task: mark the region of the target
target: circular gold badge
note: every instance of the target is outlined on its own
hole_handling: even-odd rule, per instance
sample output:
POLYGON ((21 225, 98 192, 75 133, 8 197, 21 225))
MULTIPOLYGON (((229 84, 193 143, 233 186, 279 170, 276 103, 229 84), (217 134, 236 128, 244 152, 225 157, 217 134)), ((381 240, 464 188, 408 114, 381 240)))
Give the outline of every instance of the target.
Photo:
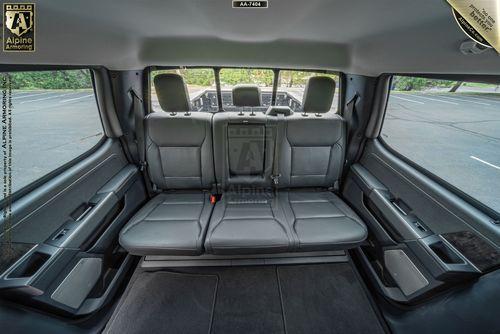
POLYGON ((483 38, 479 32, 470 25, 461 14, 454 9, 452 7, 452 11, 454 16, 457 23, 465 34, 471 39, 475 41, 477 43, 485 47, 492 48, 492 46, 483 38))

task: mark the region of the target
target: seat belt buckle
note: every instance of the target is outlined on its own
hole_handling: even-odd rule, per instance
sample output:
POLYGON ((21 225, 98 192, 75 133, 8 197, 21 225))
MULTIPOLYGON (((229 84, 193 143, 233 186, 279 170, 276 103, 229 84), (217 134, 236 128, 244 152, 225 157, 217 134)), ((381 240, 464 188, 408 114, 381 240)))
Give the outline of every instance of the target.
POLYGON ((210 195, 209 200, 210 198, 210 202, 212 205, 216 204, 217 199, 215 195, 210 195))
POLYGON ((279 181, 279 179, 281 176, 281 174, 276 174, 278 175, 271 175, 271 179, 272 179, 275 185, 278 185, 279 181))
POLYGON ((142 173, 145 169, 147 165, 147 162, 145 161, 140 161, 139 164, 139 168, 142 173))

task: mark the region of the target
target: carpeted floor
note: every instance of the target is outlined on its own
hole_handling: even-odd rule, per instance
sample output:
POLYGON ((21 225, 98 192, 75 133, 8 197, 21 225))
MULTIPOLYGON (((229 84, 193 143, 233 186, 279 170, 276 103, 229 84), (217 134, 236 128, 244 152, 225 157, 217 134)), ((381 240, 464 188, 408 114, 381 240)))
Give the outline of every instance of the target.
POLYGON ((355 273, 348 263, 250 267, 204 268, 187 268, 174 271, 162 271, 150 272, 138 270, 133 276, 131 281, 106 328, 105 333, 287 333, 384 333, 382 327, 355 273))

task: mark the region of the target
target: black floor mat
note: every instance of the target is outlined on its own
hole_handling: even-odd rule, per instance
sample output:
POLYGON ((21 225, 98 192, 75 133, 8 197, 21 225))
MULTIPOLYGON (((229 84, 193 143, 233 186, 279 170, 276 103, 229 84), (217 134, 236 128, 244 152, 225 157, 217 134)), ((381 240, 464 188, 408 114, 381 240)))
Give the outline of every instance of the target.
POLYGON ((129 286, 108 324, 104 333, 188 333, 210 333, 212 314, 218 282, 217 276, 211 275, 196 275, 167 272, 143 272, 133 276, 133 281, 129 286))
POLYGON ((284 328, 282 317, 282 313, 279 290, 275 267, 271 266, 267 267, 258 267, 236 268, 219 269, 218 274, 220 278, 220 283, 218 289, 212 329, 212 333, 284 333, 284 328))
POLYGON ((279 267, 278 274, 281 287, 286 333, 290 334, 305 333, 368 333, 375 334, 384 332, 353 270, 349 264, 336 264, 334 265, 306 265, 279 267))
POLYGON ((249 267, 208 268, 187 268, 174 272, 163 271, 136 273, 108 325, 106 333, 220 333, 380 333, 384 332, 354 271, 348 263, 331 264, 249 267))

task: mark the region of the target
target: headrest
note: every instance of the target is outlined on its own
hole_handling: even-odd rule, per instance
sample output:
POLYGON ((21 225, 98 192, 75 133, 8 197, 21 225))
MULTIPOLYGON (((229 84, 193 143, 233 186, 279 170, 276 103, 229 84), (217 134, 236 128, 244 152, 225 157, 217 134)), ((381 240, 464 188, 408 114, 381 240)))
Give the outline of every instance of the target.
POLYGON ((154 77, 154 84, 159 103, 162 109, 169 112, 182 112, 190 110, 189 94, 183 79, 180 75, 171 73, 166 73, 164 74, 159 74, 154 77))
POLYGON ((292 114, 293 112, 290 107, 286 106, 271 106, 267 109, 266 114, 267 115, 276 116, 279 114, 283 114, 284 116, 288 116, 292 114))
POLYGON ((318 76, 314 77, 310 77, 308 81, 304 91, 303 102, 303 111, 307 113, 325 113, 329 111, 331 107, 335 91, 335 82, 332 78, 324 76, 318 76))
POLYGON ((261 99, 260 88, 255 85, 236 85, 232 91, 232 95, 233 105, 239 107, 256 107, 261 105, 261 99))

